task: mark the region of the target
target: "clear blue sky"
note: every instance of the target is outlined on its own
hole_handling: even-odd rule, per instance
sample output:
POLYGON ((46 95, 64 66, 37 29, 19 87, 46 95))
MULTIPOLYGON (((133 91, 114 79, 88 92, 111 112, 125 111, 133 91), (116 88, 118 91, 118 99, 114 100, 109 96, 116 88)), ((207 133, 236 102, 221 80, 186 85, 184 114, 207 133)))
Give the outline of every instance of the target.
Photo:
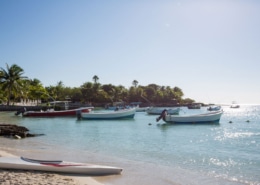
POLYGON ((27 77, 40 79, 44 86, 55 85, 61 80, 65 86, 78 87, 87 82, 93 82, 93 76, 97 75, 101 84, 123 85, 127 88, 132 85, 133 80, 137 80, 140 85, 154 84, 181 88, 185 94, 184 98, 189 98, 206 103, 230 103, 235 100, 239 103, 260 104, 260 1, 256 0, 143 0, 99 0, 95 1, 87 0, 0 0, 0 67, 6 68, 5 64, 16 64, 23 68, 27 77))

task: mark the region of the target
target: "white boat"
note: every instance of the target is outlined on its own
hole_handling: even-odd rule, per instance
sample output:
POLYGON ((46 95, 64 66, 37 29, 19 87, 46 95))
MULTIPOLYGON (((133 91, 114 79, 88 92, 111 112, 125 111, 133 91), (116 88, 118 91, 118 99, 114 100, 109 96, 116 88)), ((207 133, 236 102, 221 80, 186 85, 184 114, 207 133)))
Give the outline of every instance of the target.
POLYGON ((121 106, 123 105, 115 106, 107 106, 106 109, 111 110, 128 109, 133 108, 137 109, 136 110, 136 112, 144 112, 150 107, 141 107, 137 104, 138 105, 131 103, 129 104, 131 105, 125 105, 121 106))
POLYGON ((157 107, 151 107, 147 108, 146 112, 149 114, 155 115, 159 115, 163 112, 162 111, 166 109, 168 114, 174 114, 172 115, 176 114, 175 115, 179 114, 180 110, 180 109, 179 107, 173 108, 157 107))
POLYGON ((240 105, 234 104, 229 107, 231 108, 240 108, 240 105))
POLYGON ((126 106, 125 102, 113 102, 112 105, 109 105, 109 104, 104 107, 108 110, 113 110, 124 109, 126 106))
POLYGON ((231 106, 229 107, 232 108, 240 108, 240 105, 236 103, 238 102, 234 101, 233 101, 231 106))
POLYGON ((190 109, 200 109, 201 108, 201 104, 199 103, 194 103, 192 104, 191 104, 187 106, 189 110, 190 109))
POLYGON ((188 115, 171 115, 167 114, 167 111, 163 111, 161 115, 157 119, 158 122, 161 118, 166 122, 168 123, 185 124, 202 123, 206 124, 211 123, 218 123, 220 119, 222 114, 223 114, 223 110, 218 110, 220 111, 213 111, 205 113, 200 114, 188 115))
POLYGON ((122 168, 107 166, 84 163, 81 163, 69 162, 57 160, 51 161, 53 160, 41 160, 31 159, 23 157, 0 157, 0 168, 3 169, 11 169, 28 170, 47 171, 51 172, 68 173, 78 174, 95 175, 119 174, 122 172, 122 168))
POLYGON ((136 112, 146 112, 146 110, 150 107, 141 107, 139 106, 143 103, 141 102, 131 102, 129 106, 131 108, 136 108, 136 112))
POLYGON ((221 106, 210 106, 210 108, 209 106, 207 110, 210 111, 217 111, 221 109, 221 106))
POLYGON ((136 112, 145 112, 151 107, 136 107, 136 112))
POLYGON ((121 109, 114 111, 92 111, 88 113, 80 112, 77 113, 78 120, 79 119, 96 120, 107 120, 124 119, 129 119, 134 118, 136 110, 135 108, 132 108, 128 109, 121 109))

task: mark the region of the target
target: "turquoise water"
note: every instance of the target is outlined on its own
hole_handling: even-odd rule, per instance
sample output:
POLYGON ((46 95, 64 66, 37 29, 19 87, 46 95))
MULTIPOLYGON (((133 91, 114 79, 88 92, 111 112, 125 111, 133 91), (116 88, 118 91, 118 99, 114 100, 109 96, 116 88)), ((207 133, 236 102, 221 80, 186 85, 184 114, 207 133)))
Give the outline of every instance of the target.
MULTIPOLYGON (((0 147, 4 149, 16 148, 21 155, 24 151, 27 155, 49 158, 55 157, 69 160, 85 162, 89 160, 103 164, 116 165, 124 168, 124 173, 119 177, 112 180, 112 184, 171 184, 174 182, 181 184, 260 184, 260 106, 252 105, 241 105, 240 109, 232 109, 228 107, 223 107, 224 111, 219 124, 199 125, 180 125, 166 124, 162 121, 156 122, 156 116, 152 116, 142 112, 136 113, 135 118, 130 120, 112 121, 98 121, 76 120, 76 118, 26 118, 14 116, 14 113, 0 113, 0 123, 11 123, 25 126, 30 129, 30 133, 42 133, 46 135, 33 138, 28 138, 20 140, 16 140, 1 138, 1 142, 0 147), (149 180, 142 179, 145 175, 149 180)), ((199 110, 189 110, 183 107, 180 114, 191 114, 201 112, 206 112, 206 107, 199 110)))

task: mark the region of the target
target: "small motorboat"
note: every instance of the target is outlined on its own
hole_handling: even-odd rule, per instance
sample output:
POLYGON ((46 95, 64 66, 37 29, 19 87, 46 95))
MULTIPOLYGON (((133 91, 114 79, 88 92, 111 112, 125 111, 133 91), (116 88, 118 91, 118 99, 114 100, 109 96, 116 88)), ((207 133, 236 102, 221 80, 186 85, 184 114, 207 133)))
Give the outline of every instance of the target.
POLYGON ((192 104, 191 104, 187 106, 189 110, 190 109, 200 109, 201 108, 201 104, 199 103, 194 103, 192 104))
POLYGON ((69 109, 69 101, 52 101, 54 102, 50 102, 51 107, 53 107, 54 108, 49 108, 46 110, 41 110, 37 111, 27 110, 26 107, 24 107, 16 112, 15 115, 20 115, 21 113, 23 117, 57 117, 72 116, 76 116, 78 111, 85 112, 89 112, 93 110, 95 108, 92 106, 86 106, 73 109, 69 109), (56 110, 54 109, 56 105, 60 105, 58 106, 63 107, 64 105, 64 110, 56 110))
POLYGON ((232 108, 240 108, 240 105, 235 102, 237 101, 233 101, 231 106, 229 107, 232 108))
POLYGON ((93 107, 81 107, 81 108, 65 110, 61 110, 57 111, 53 109, 48 109, 45 111, 27 111, 25 107, 23 110, 21 110, 16 112, 15 115, 19 115, 21 112, 23 117, 59 117, 72 116, 76 116, 78 111, 84 112, 87 113, 93 110, 95 108, 93 107))
POLYGON ((92 111, 88 113, 83 112, 79 111, 78 110, 77 115, 78 119, 95 120, 108 120, 125 119, 130 119, 134 118, 136 111, 136 109, 134 108, 131 108, 127 109, 121 109, 113 111, 92 111))
POLYGON ((146 109, 146 111, 148 114, 155 115, 159 115, 163 112, 162 111, 166 109, 169 115, 170 114, 174 114, 172 115, 176 114, 175 115, 179 114, 180 110, 180 108, 178 107, 171 108, 159 107, 150 107, 146 109))
POLYGON ((223 110, 207 112, 207 113, 198 114, 188 115, 169 115, 165 109, 160 116, 155 120, 159 121, 161 119, 168 123, 183 124, 192 124, 196 123, 200 124, 219 123, 219 121, 223 113, 223 110))
POLYGON ((210 106, 210 108, 209 106, 207 110, 210 111, 217 111, 221 109, 221 106, 210 106))
POLYGON ((236 105, 238 104, 234 105, 231 105, 230 108, 240 108, 240 105, 236 105))

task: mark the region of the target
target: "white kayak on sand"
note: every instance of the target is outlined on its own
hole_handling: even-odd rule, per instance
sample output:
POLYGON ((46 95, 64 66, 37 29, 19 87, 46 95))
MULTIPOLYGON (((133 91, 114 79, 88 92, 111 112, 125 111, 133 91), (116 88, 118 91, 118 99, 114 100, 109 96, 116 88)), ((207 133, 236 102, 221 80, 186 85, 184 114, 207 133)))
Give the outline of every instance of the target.
POLYGON ((47 171, 51 172, 70 173, 76 174, 97 175, 102 175, 119 174, 122 172, 122 168, 115 167, 109 166, 97 165, 85 163, 68 162, 64 161, 54 160, 43 160, 31 159, 23 157, 0 157, 0 168, 3 169, 11 169, 28 170, 47 171))

